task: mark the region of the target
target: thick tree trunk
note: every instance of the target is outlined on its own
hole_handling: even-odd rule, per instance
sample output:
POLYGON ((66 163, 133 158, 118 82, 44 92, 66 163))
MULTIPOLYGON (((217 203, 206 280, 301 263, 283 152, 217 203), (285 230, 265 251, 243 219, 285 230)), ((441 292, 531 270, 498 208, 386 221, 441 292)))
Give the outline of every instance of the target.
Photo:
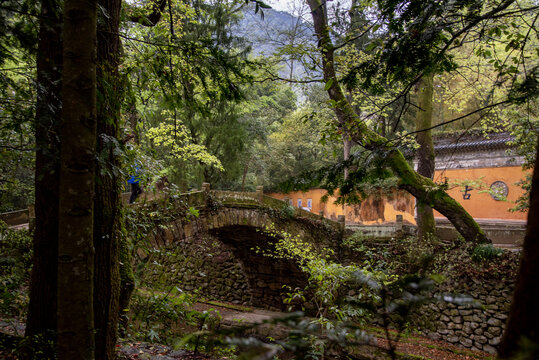
MULTIPOLYGON (((416 124, 416 130, 419 131, 416 136, 416 140, 420 146, 416 154, 417 164, 417 173, 432 180, 434 175, 435 167, 435 155, 431 131, 422 129, 428 129, 432 126, 433 94, 433 73, 423 77, 417 86, 418 104, 419 109, 416 124)), ((417 208, 417 236, 420 241, 429 235, 435 235, 435 221, 433 211, 429 204, 419 198, 416 198, 417 208)))
POLYGON ((115 358, 115 350, 119 313, 120 279, 119 266, 119 240, 121 220, 120 183, 116 169, 121 165, 115 153, 115 149, 118 145, 121 98, 120 80, 118 72, 119 60, 119 28, 121 0, 97 0, 103 14, 99 20, 97 43, 97 90, 99 94, 97 108, 97 154, 98 154, 95 191, 93 240, 95 249, 94 298, 95 352, 96 359, 110 360, 115 358))
POLYGON ((93 282, 94 270, 93 221, 96 133, 96 46, 97 0, 66 0, 64 4, 64 16, 62 92, 63 96, 61 139, 61 155, 58 252, 58 306, 57 315, 58 359, 62 360, 85 359, 94 359, 94 349, 93 282))
POLYGON ((132 260, 129 243, 126 234, 120 238, 119 254, 120 264, 120 286, 119 309, 120 314, 119 319, 119 334, 123 337, 126 331, 129 319, 129 305, 130 299, 135 287, 135 281, 132 266, 132 260))
POLYGON ((413 170, 399 150, 395 148, 390 141, 368 128, 366 124, 360 120, 350 104, 346 99, 337 79, 334 67, 334 51, 324 13, 320 0, 307 0, 310 7, 315 29, 318 39, 318 44, 322 57, 324 79, 329 87, 328 92, 330 99, 335 102, 335 112, 341 128, 348 129, 353 141, 370 150, 381 149, 387 151, 387 164, 400 180, 400 187, 411 193, 414 197, 422 199, 428 204, 448 218, 458 231, 466 240, 474 242, 490 242, 478 225, 462 206, 448 195, 430 179, 422 176, 413 170))
POLYGON ((30 288, 30 299, 25 336, 30 337, 41 335, 44 341, 35 344, 30 340, 30 346, 34 352, 37 346, 41 351, 48 351, 39 347, 49 342, 55 342, 56 330, 56 316, 57 300, 56 296, 57 280, 57 259, 59 178, 60 170, 59 136, 61 109, 61 71, 62 59, 61 26, 62 22, 61 7, 57 0, 42 0, 37 59, 37 96, 35 130, 36 145, 35 204, 36 221, 33 244, 33 264, 30 288))
POLYGON ((514 359, 520 354, 519 359, 527 359, 531 360, 539 358, 539 312, 537 308, 539 301, 539 137, 538 139, 535 166, 532 179, 530 198, 530 205, 521 261, 508 320, 499 348, 499 359, 514 359))

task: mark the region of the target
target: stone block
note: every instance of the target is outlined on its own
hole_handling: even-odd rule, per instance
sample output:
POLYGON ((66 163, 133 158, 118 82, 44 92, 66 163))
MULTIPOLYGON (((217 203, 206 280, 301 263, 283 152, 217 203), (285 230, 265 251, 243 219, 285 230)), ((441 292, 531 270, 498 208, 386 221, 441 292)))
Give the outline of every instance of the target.
POLYGON ((459 338, 455 336, 450 336, 446 338, 447 342, 453 343, 454 344, 459 342, 459 338))
POLYGON ((488 328, 488 333, 489 333, 495 336, 500 335, 502 333, 502 329, 503 328, 499 327, 492 326, 488 328))
POLYGON ((484 345, 482 350, 488 353, 495 354, 497 353, 496 349, 494 347, 487 344, 488 345, 484 345))
POLYGON ((460 339, 460 344, 461 344, 466 347, 469 348, 473 345, 473 341, 469 338, 464 337, 460 339))
POLYGON ((481 344, 485 344, 489 341, 488 340, 485 336, 479 335, 474 337, 474 340, 480 343, 481 344))
POLYGON ((447 316, 442 314, 440 317, 440 321, 447 322, 451 321, 449 320, 451 319, 447 316))
POLYGON ((492 326, 501 327, 503 324, 500 320, 493 317, 491 317, 487 322, 488 325, 492 326))

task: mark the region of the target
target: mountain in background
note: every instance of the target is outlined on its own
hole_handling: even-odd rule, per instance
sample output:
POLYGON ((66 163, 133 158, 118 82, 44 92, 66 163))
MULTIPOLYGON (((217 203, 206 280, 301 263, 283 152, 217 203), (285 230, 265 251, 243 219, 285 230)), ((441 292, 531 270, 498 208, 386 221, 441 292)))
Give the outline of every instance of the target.
POLYGON ((287 78, 294 77, 296 78, 305 76, 308 72, 299 60, 299 56, 288 55, 290 49, 298 50, 315 47, 315 35, 310 24, 306 23, 300 18, 289 13, 272 9, 263 9, 264 15, 263 19, 259 13, 255 14, 254 6, 248 6, 244 8, 243 17, 238 24, 233 27, 233 31, 239 36, 244 38, 251 46, 253 55, 258 56, 270 56, 277 53, 285 60, 281 63, 284 65, 279 75, 287 78))

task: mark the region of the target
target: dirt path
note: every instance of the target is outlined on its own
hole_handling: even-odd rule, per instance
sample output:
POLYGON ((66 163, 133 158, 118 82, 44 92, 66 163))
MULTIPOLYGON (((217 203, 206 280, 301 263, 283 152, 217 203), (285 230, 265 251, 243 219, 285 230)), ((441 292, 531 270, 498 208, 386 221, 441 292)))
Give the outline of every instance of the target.
MULTIPOLYGON (((402 337, 395 350, 403 359, 432 360, 471 360, 494 359, 493 355, 478 351, 467 350, 441 341, 436 341, 416 335, 402 337)), ((163 345, 140 342, 121 341, 117 346, 120 360, 209 360, 228 359, 224 357, 215 357, 199 354, 184 350, 176 350, 163 345)), ((233 327, 239 325, 250 325, 259 324, 277 317, 285 316, 285 313, 242 307, 230 304, 210 302, 211 303, 198 303, 194 306, 194 310, 203 311, 217 310, 221 317, 221 325, 225 327, 233 327)), ((371 346, 362 347, 360 354, 366 359, 388 359, 385 349, 388 349, 388 342, 383 335, 383 330, 372 326, 373 341, 371 346)), ((22 334, 24 330, 24 324, 18 321, 0 319, 0 332, 12 334, 22 334)), ((264 325, 257 327, 257 336, 278 338, 285 335, 286 329, 264 325)), ((0 349, 0 359, 17 359, 1 349, 0 349)))

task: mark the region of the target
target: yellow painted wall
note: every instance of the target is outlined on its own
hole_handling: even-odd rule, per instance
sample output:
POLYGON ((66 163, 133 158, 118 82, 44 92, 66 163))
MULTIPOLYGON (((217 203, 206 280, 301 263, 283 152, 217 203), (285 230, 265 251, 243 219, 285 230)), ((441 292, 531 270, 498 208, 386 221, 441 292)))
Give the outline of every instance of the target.
MULTIPOLYGON (((456 199, 475 219, 494 219, 517 220, 526 220, 528 213, 516 212, 510 212, 509 209, 515 206, 514 201, 524 192, 516 183, 526 177, 521 166, 512 166, 510 167, 484 168, 460 169, 453 169, 435 172, 434 180, 437 182, 443 182, 445 178, 452 180, 477 180, 483 177, 482 182, 489 186, 496 181, 503 181, 508 187, 507 202, 494 200, 489 193, 479 193, 479 190, 475 189, 469 192, 470 196, 468 200, 463 199, 463 187, 456 187, 448 190, 449 195, 456 199)), ((442 217, 444 216, 435 211, 435 217, 442 217)))
MULTIPOLYGON (((450 180, 477 180, 483 177, 482 182, 489 186, 496 181, 502 181, 507 184, 508 188, 507 202, 494 200, 489 193, 479 193, 477 189, 469 191, 470 199, 463 199, 462 187, 456 187, 448 190, 449 195, 458 201, 476 219, 526 220, 527 213, 508 211, 514 206, 514 202, 524 191, 515 183, 524 178, 525 174, 520 166, 512 167, 462 169, 454 169, 442 171, 436 171, 434 178, 435 182, 443 182, 446 177, 450 180)), ((311 212, 316 213, 323 211, 325 217, 336 220, 339 215, 345 215, 347 223, 380 224, 395 221, 397 215, 402 215, 405 222, 415 224, 415 199, 410 195, 402 191, 395 191, 389 197, 372 196, 358 205, 349 206, 335 205, 335 197, 329 197, 327 202, 323 203, 320 200, 327 191, 322 189, 312 189, 306 192, 295 192, 287 194, 275 193, 267 194, 278 199, 291 199, 293 206, 298 207, 298 199, 302 199, 302 207, 307 207, 308 198, 312 200, 311 212)), ((444 217, 435 211, 435 217, 444 217)))
POLYGON ((403 221, 413 224, 415 224, 414 213, 414 201, 413 197, 402 191, 395 191, 389 196, 371 196, 360 204, 343 206, 335 204, 336 197, 329 197, 327 202, 323 203, 319 200, 328 192, 322 189, 312 189, 306 192, 294 192, 286 194, 276 193, 270 193, 269 196, 282 200, 291 198, 293 206, 297 207, 299 198, 302 202, 302 207, 306 208, 308 199, 312 200, 311 212, 316 213, 323 211, 324 216, 337 221, 338 216, 344 214, 347 223, 378 224, 390 222, 394 222, 398 214, 403 215, 403 221))

